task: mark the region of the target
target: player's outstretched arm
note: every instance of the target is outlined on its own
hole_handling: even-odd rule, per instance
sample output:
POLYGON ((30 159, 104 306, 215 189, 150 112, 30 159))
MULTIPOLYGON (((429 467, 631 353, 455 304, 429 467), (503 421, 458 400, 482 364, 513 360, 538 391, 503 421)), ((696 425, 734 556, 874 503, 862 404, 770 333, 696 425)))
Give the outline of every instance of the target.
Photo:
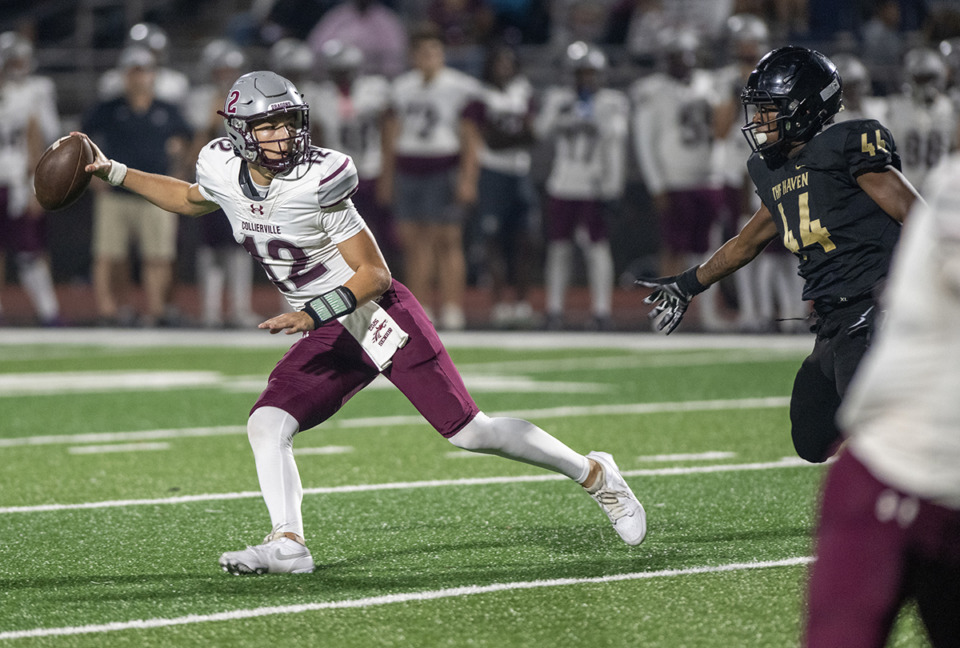
POLYGON ((636 284, 655 289, 643 302, 655 306, 649 314, 658 331, 669 334, 678 326, 694 296, 707 289, 710 285, 731 274, 754 259, 778 233, 769 211, 762 206, 740 232, 724 244, 702 265, 693 267, 676 276, 637 280, 636 284))
POLYGON ((95 161, 85 167, 86 171, 115 186, 121 186, 143 197, 152 203, 169 212, 193 216, 198 216, 211 212, 218 208, 217 204, 206 200, 200 192, 198 186, 170 176, 148 173, 129 168, 118 162, 108 159, 91 139, 83 133, 74 132, 70 134, 82 136, 88 140, 95 153, 95 161))

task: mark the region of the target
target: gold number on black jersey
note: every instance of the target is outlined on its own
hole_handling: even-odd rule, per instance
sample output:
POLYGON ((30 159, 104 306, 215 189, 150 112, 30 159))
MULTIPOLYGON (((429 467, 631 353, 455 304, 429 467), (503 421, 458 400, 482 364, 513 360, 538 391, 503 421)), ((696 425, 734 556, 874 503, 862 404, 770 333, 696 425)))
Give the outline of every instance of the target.
POLYGON ((830 234, 826 227, 822 227, 819 219, 810 221, 809 192, 804 192, 798 195, 799 219, 799 231, 800 245, 790 228, 781 202, 777 204, 784 228, 783 245, 793 253, 798 253, 802 245, 804 247, 820 244, 825 252, 833 251, 836 247, 830 238, 830 234))
POLYGON ((882 139, 880 129, 875 130, 876 146, 868 140, 868 133, 861 133, 861 148, 862 152, 867 153, 871 156, 875 156, 878 149, 882 152, 887 153, 887 143, 882 139))

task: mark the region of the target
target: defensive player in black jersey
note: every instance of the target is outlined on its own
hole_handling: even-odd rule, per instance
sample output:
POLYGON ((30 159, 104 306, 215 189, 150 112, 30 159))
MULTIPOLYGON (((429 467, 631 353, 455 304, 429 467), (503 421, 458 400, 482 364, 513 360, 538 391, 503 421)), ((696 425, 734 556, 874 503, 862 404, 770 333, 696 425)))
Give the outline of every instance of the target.
POLYGON ((840 401, 868 344, 876 310, 875 297, 887 273, 901 224, 919 195, 899 171, 900 162, 891 133, 876 120, 855 120, 829 124, 842 105, 841 79, 833 63, 821 53, 793 45, 773 50, 761 59, 740 96, 747 120, 742 129, 754 152, 746 164, 762 204, 742 230, 713 253, 707 261, 676 276, 637 282, 654 289, 644 302, 655 305, 650 315, 658 329, 668 334, 676 328, 693 296, 750 262, 776 237, 799 258, 799 274, 806 280, 802 298, 813 301, 816 319, 814 349, 799 368, 793 388, 790 410, 794 446, 801 458, 819 463, 833 454, 841 438, 834 420, 840 401))

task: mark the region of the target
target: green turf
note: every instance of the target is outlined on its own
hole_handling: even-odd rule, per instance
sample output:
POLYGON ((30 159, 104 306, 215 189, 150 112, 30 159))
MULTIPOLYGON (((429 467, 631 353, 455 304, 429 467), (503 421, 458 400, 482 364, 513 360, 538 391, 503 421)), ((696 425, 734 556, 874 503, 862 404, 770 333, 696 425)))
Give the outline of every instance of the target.
MULTIPOLYGON (((257 542, 270 529, 242 425, 257 393, 216 386, 183 389, 39 395, 0 398, 4 438, 31 444, 0 446, 0 632, 167 619, 287 606, 329 604, 334 608, 172 626, 0 641, 0 646, 259 646, 278 643, 305 646, 545 646, 578 643, 597 646, 793 646, 798 644, 806 566, 798 564, 715 573, 671 573, 743 563, 758 563, 810 556, 816 497, 823 468, 811 465, 665 475, 663 469, 770 463, 792 455, 785 407, 738 407, 710 411, 554 416, 549 408, 787 396, 800 355, 749 351, 506 350, 462 348, 451 352, 465 375, 593 385, 591 392, 479 391, 474 394, 484 411, 542 410, 530 418, 579 451, 602 449, 612 452, 648 511, 649 536, 639 548, 623 545, 595 504, 568 480, 508 481, 512 477, 547 475, 534 467, 485 456, 465 457, 422 422, 345 427, 351 419, 416 414, 400 394, 385 390, 363 391, 329 424, 299 435, 294 448, 345 447, 343 454, 299 455, 307 532, 318 570, 307 576, 230 577, 217 568, 219 553, 257 542), (232 428, 214 436, 157 439, 166 449, 88 454, 71 452, 92 442, 36 443, 37 437, 206 427, 232 428), (131 499, 126 505, 50 510, 8 510, 12 507, 97 503, 131 499), (445 590, 469 586, 498 587, 496 591, 421 600, 445 590), (733 452, 728 458, 656 460, 655 455, 713 452, 733 452), (558 579, 594 581, 515 589, 516 584, 558 579), (602 577, 643 573, 653 577, 596 583, 602 577), (461 482, 478 476, 505 480, 483 485, 461 482), (356 493, 344 487, 381 485, 356 493), (228 493, 248 493, 233 499, 214 499, 228 493)), ((116 349, 82 346, 36 345, 0 353, 0 374, 102 371, 213 371, 228 377, 264 377, 282 353, 276 349, 186 348, 116 349)), ((912 613, 899 622, 892 646, 924 645, 925 639, 912 613)), ((104 444, 141 443, 123 438, 104 444)))

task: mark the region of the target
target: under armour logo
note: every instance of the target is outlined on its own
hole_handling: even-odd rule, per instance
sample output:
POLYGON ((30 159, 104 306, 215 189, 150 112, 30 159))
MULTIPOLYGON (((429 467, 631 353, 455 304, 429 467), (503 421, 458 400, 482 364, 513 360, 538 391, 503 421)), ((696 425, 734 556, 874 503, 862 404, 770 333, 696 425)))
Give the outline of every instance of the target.
POLYGON ((262 205, 251 204, 250 203, 251 214, 255 215, 259 214, 260 216, 264 216, 264 209, 262 205))

